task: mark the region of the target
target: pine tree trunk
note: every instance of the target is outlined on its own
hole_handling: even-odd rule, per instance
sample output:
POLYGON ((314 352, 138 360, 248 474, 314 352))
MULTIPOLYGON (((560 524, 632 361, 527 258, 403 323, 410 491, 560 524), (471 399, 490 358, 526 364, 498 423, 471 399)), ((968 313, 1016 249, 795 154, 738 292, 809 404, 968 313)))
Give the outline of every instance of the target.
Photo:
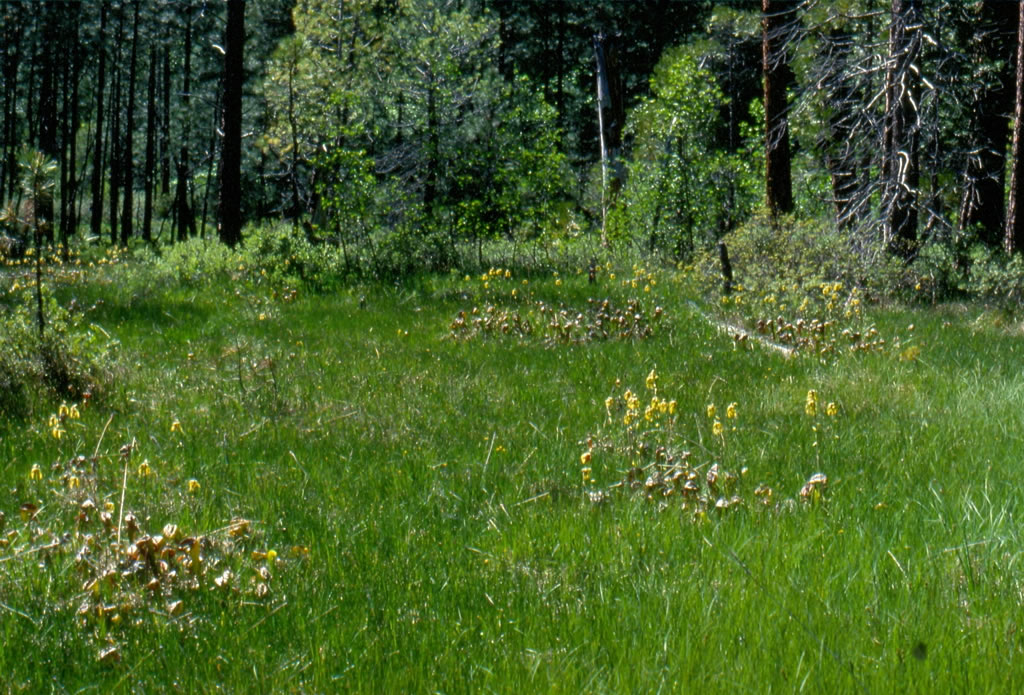
POLYGON ((66 251, 69 238, 70 171, 69 167, 71 130, 70 115, 70 91, 71 68, 69 64, 71 57, 65 53, 61 58, 60 80, 61 88, 60 145, 58 198, 60 202, 59 239, 62 246, 66 251))
POLYGON ((1010 127, 1010 113, 1013 109, 1013 62, 1010 58, 1015 52, 1018 7, 995 0, 984 0, 980 7, 980 17, 976 18, 972 43, 974 63, 980 67, 1002 65, 994 84, 975 87, 971 108, 971 149, 964 172, 964 184, 960 203, 959 226, 963 231, 978 226, 981 241, 994 247, 1002 244, 1005 226, 1005 166, 1010 127))
POLYGON ((177 237, 179 242, 187 240, 190 231, 194 233, 194 214, 190 205, 189 192, 191 171, 190 166, 189 149, 191 114, 190 106, 191 88, 192 19, 193 8, 190 2, 185 7, 186 14, 184 44, 184 60, 182 98, 184 121, 179 159, 177 163, 176 212, 178 227, 177 237))
POLYGON ((791 160, 788 125, 787 83, 789 79, 789 69, 786 54, 788 38, 788 26, 792 19, 792 5, 784 0, 762 0, 762 58, 766 151, 765 168, 766 202, 772 217, 792 212, 794 205, 791 178, 791 160))
POLYGON ((243 54, 245 39, 245 0, 227 0, 228 12, 225 33, 225 62, 222 113, 222 125, 223 141, 221 152, 219 215, 221 240, 230 246, 236 246, 241 240, 241 138, 243 67, 243 54))
POLYGON ((98 59, 96 83, 96 102, 95 131, 92 174, 91 183, 91 204, 90 231, 93 237, 100 238, 101 230, 103 205, 104 147, 104 105, 106 53, 102 38, 106 33, 107 10, 107 1, 103 0, 100 5, 100 28, 98 46, 98 59))
MULTIPOLYGON (((78 31, 80 16, 81 4, 76 2, 75 12, 72 18, 74 37, 71 64, 71 120, 69 148, 69 200, 67 205, 68 225, 69 234, 74 235, 78 232, 79 217, 77 204, 79 199, 80 185, 84 170, 81 177, 78 173, 78 135, 81 125, 80 102, 80 88, 82 64, 82 46, 78 31)), ((65 245, 65 255, 69 252, 65 245)))
POLYGON ((614 38, 603 35, 595 35, 593 40, 596 68, 598 119, 602 173, 602 243, 607 245, 606 227, 607 215, 623 182, 624 175, 619 157, 622 143, 621 135, 625 120, 624 97, 621 77, 618 70, 617 51, 614 38))
POLYGON ((918 219, 917 202, 919 179, 919 131, 920 77, 915 64, 920 53, 921 39, 919 0, 892 0, 889 46, 889 62, 886 78, 887 105, 884 147, 885 156, 883 210, 885 218, 884 233, 890 252, 908 259, 916 252, 918 219))
POLYGON ((134 215, 134 162, 133 139, 135 127, 135 92, 137 73, 137 59, 138 29, 140 5, 139 0, 135 0, 133 10, 132 36, 128 78, 128 89, 124 146, 122 162, 122 170, 124 191, 123 208, 121 224, 121 245, 126 248, 133 233, 134 215))
MULTIPOLYGON (((119 70, 115 69, 113 77, 110 108, 111 114, 111 123, 108 138, 110 144, 109 159, 111 166, 109 191, 110 199, 109 214, 110 242, 112 246, 116 246, 119 240, 118 229, 121 174, 119 165, 121 154, 120 129, 121 74, 119 70)), ((116 65, 117 52, 115 55, 115 60, 111 62, 116 65)))
POLYGON ((149 69, 147 91, 147 119, 145 153, 144 170, 144 194, 142 237, 147 243, 152 241, 152 223, 155 158, 156 132, 157 127, 156 82, 156 74, 157 52, 155 46, 151 45, 149 52, 149 69))
MULTIPOLYGON (((43 25, 42 42, 38 52, 40 76, 38 147, 46 156, 59 162, 61 158, 61 151, 58 141, 58 105, 59 101, 58 86, 58 77, 65 53, 61 52, 61 63, 58 64, 55 51, 50 48, 58 42, 60 33, 59 19, 62 8, 58 5, 47 4, 40 7, 43 25)), ((40 221, 39 228, 43 240, 51 246, 54 242, 54 196, 44 196, 41 200, 35 201, 35 216, 40 221)))
POLYGON ((171 84, 170 53, 166 45, 162 50, 162 110, 160 122, 161 133, 160 142, 161 182, 160 189, 162 195, 167 195, 170 190, 171 159, 170 130, 171 110, 170 106, 171 84))
POLYGON ((1018 253, 1024 246, 1024 213, 1020 210, 1024 180, 1024 105, 1024 0, 1020 0, 1019 6, 1017 46, 1017 60, 1015 82, 1015 109, 1012 139, 1012 165, 1007 219, 1004 244, 1008 253, 1018 253))
POLYGON ((853 145, 854 125, 858 105, 856 88, 849 75, 849 57, 853 48, 854 37, 852 33, 844 31, 831 32, 827 42, 829 54, 832 63, 830 80, 834 81, 831 96, 833 110, 828 122, 828 141, 826 149, 825 163, 830 175, 836 224, 841 228, 849 228, 853 222, 855 202, 859 186, 857 154, 853 145))

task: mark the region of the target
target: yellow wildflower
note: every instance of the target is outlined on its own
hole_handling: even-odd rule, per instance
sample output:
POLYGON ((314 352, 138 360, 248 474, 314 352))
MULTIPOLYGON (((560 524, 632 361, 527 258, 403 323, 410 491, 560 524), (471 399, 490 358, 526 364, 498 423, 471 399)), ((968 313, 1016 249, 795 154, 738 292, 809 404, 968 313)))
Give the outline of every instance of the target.
POLYGON ((66 403, 62 403, 59 408, 58 413, 59 417, 62 418, 68 417, 70 412, 68 407, 66 403))
POLYGON ((668 411, 670 415, 675 415, 677 407, 677 403, 674 399, 668 402, 668 411))
POLYGON ((726 415, 728 419, 737 419, 737 403, 732 401, 727 407, 726 415))
POLYGON ((30 480, 40 480, 43 478, 41 469, 38 463, 33 465, 30 471, 30 480))
POLYGON ((612 407, 614 404, 614 398, 610 396, 605 399, 605 404, 606 410, 610 411, 612 407))
POLYGON ((632 390, 627 390, 624 395, 624 399, 626 403, 628 409, 632 411, 639 411, 639 400, 637 396, 630 391, 632 390))
POLYGON ((80 413, 77 404, 72 404, 69 409, 69 417, 72 419, 80 419, 80 413))
POLYGON ((645 383, 648 390, 656 391, 657 387, 657 381, 658 377, 655 370, 653 368, 646 378, 645 383))
POLYGON ((69 489, 75 489, 80 487, 80 479, 76 476, 71 476, 68 480, 69 489))
POLYGON ((717 412, 716 408, 714 404, 709 404, 706 409, 707 417, 710 418, 714 418, 717 412))
POLYGON ((818 395, 816 390, 812 389, 807 392, 805 407, 805 411, 808 416, 814 417, 817 413, 818 399, 818 395))
POLYGON ((583 467, 581 470, 581 475, 584 483, 590 482, 592 469, 589 467, 583 467))
POLYGON ((199 491, 201 487, 200 483, 196 479, 192 478, 194 479, 189 479, 187 483, 189 493, 195 493, 199 491))
POLYGON ((152 471, 147 458, 140 464, 138 468, 138 474, 141 476, 146 476, 151 475, 152 471))
POLYGON ((723 432, 723 426, 720 420, 716 419, 713 424, 712 431, 713 435, 717 436, 721 436, 723 432))
POLYGON ((182 427, 180 422, 176 418, 172 423, 170 430, 173 434, 175 432, 182 433, 182 427))
POLYGON ((590 451, 587 451, 580 455, 581 464, 586 465, 590 463, 592 459, 592 455, 590 451))
POLYGON ((826 415, 830 417, 834 417, 838 414, 838 410, 836 402, 829 402, 826 407, 826 415))

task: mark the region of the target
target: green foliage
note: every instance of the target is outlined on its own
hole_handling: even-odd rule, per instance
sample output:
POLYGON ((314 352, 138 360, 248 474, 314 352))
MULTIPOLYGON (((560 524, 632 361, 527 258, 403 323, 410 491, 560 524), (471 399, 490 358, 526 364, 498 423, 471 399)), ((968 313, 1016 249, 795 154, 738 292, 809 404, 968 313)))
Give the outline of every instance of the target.
POLYGON ((1016 307, 1024 298, 1024 258, 1019 254, 1008 255, 1003 250, 973 241, 977 237, 962 232, 946 243, 935 243, 927 245, 921 252, 913 267, 920 277, 917 287, 931 300, 965 297, 973 297, 995 302, 1004 307, 1016 307))
POLYGON ((720 125, 720 111, 725 98, 714 74, 700 66, 699 53, 689 46, 666 53, 659 63, 651 80, 652 97, 631 114, 627 130, 635 139, 628 181, 609 224, 611 235, 668 250, 678 259, 686 258, 730 230, 750 214, 760 194, 756 137, 747 137, 751 149, 734 152, 715 146, 715 134, 720 125))
POLYGON ((311 0, 296 7, 297 35, 281 43, 265 84, 271 112, 270 130, 261 143, 288 163, 292 189, 285 199, 306 198, 321 236, 340 245, 348 273, 392 277, 422 269, 451 267, 459 240, 481 241, 499 234, 534 234, 545 228, 555 207, 567 196, 568 167, 557 147, 561 137, 555 125, 556 114, 526 77, 502 80, 495 68, 498 26, 492 16, 418 0, 393 6, 369 1, 341 12, 327 11, 320 2, 311 0), (379 38, 370 44, 361 38, 369 30, 379 38))
MULTIPOLYGON (((736 281, 753 292, 770 292, 781 286, 796 284, 802 287, 816 287, 822 283, 838 282, 847 287, 859 287, 872 297, 884 297, 914 284, 916 274, 901 263, 887 256, 879 245, 862 247, 828 220, 813 220, 786 218, 774 222, 766 215, 759 214, 724 238, 736 281)), ((718 250, 714 248, 699 257, 693 267, 705 289, 720 286, 721 273, 718 250)))
POLYGON ((175 282, 184 286, 201 287, 215 281, 230 279, 241 260, 241 254, 218 241, 199 238, 193 238, 186 241, 172 245, 165 251, 160 265, 163 270, 171 274, 175 282))
POLYGON ((85 393, 90 397, 102 395, 111 377, 111 359, 117 344, 99 328, 89 323, 81 307, 75 303, 72 309, 60 304, 47 286, 42 289, 44 308, 47 321, 44 331, 40 335, 36 314, 36 291, 28 275, 18 273, 10 287, 0 287, 0 417, 27 417, 39 404, 39 400, 81 399, 85 393))

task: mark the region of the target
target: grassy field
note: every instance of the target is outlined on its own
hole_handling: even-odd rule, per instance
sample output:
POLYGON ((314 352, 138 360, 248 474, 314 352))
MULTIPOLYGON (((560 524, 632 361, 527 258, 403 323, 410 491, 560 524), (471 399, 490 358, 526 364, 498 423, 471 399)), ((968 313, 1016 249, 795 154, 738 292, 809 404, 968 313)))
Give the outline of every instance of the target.
POLYGON ((607 269, 590 285, 585 275, 438 277, 396 288, 362 287, 317 296, 280 287, 126 282, 115 268, 59 291, 89 309, 85 321, 119 341, 111 383, 101 396, 0 424, 0 472, 5 482, 0 558, 0 691, 13 692, 706 692, 1015 692, 1024 687, 1022 541, 1017 523, 1024 472, 1024 374, 1019 331, 1012 321, 977 306, 868 309, 852 328, 874 327, 887 344, 792 356, 754 338, 737 339, 716 323, 733 315, 696 299, 673 274, 607 269), (828 483, 804 485, 820 472, 828 483))

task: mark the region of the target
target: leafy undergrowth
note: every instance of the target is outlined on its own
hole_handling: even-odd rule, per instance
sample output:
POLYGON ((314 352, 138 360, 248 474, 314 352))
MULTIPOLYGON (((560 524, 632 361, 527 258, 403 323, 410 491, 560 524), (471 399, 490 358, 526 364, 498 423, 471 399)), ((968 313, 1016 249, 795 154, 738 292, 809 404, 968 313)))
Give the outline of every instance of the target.
MULTIPOLYGON (((7 592, 24 592, 21 581, 43 582, 61 587, 39 620, 46 621, 59 614, 73 614, 81 642, 91 644, 95 659, 103 664, 120 661, 126 632, 150 630, 157 623, 182 631, 194 631, 208 609, 200 597, 210 591, 224 600, 279 608, 287 600, 277 587, 293 563, 308 556, 308 548, 297 545, 282 553, 266 547, 262 524, 238 516, 218 528, 206 529, 166 521, 181 516, 181 510, 200 504, 202 484, 194 478, 180 480, 169 463, 150 463, 137 439, 123 444, 113 454, 101 453, 104 430, 92 455, 78 453, 56 460, 47 468, 34 463, 12 491, 21 502, 14 517, 0 513, 0 555, 7 592)), ((81 425, 79 404, 64 405, 46 423, 51 438, 68 441, 68 427, 73 429, 79 442, 88 434, 81 425)), ((180 422, 174 421, 171 432, 181 432, 180 422)))
POLYGON ((120 250, 112 249, 92 260, 84 260, 76 251, 60 248, 48 248, 38 258, 33 248, 22 258, 5 258, 0 252, 0 417, 26 419, 48 399, 100 398, 111 375, 111 364, 118 345, 103 329, 91 322, 97 306, 84 304, 73 298, 63 303, 54 295, 54 287, 73 288, 82 286, 95 268, 117 266, 121 261, 120 250))

